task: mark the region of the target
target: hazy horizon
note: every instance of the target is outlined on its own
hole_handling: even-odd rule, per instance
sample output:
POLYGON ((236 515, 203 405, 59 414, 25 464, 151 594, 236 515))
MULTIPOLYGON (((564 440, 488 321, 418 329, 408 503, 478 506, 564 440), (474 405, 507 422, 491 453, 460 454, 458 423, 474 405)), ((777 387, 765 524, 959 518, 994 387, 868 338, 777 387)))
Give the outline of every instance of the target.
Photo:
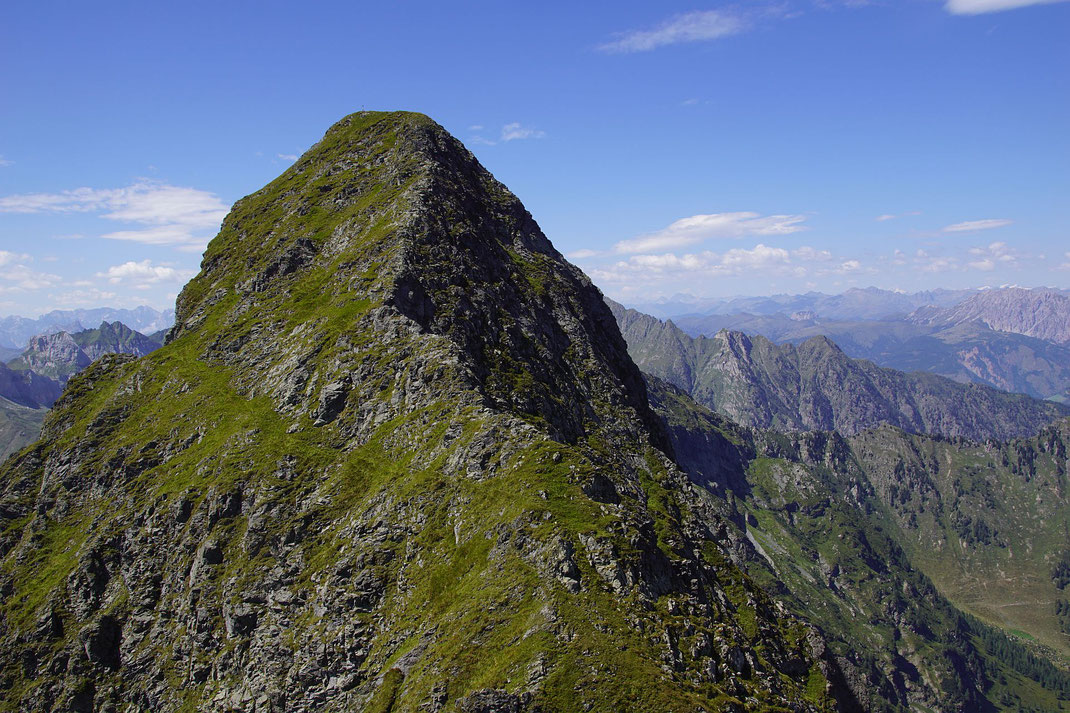
POLYGON ((0 314, 101 305, 170 307, 180 287, 198 271, 201 253, 233 202, 274 179, 341 117, 358 109, 409 109, 425 112, 465 143, 483 164, 518 195, 555 245, 615 300, 644 301, 685 291, 707 299, 743 294, 833 292, 864 285, 909 291, 986 285, 1069 286, 1070 86, 1069 3, 1034 0, 915 0, 899 3, 817 0, 740 4, 620 3, 611 9, 551 3, 532 8, 480 5, 467 12, 423 0, 402 6, 325 3, 314 14, 298 7, 265 6, 252 14, 237 6, 73 6, 58 14, 39 4, 12 7, 0 32, 5 104, 0 127, 0 314))

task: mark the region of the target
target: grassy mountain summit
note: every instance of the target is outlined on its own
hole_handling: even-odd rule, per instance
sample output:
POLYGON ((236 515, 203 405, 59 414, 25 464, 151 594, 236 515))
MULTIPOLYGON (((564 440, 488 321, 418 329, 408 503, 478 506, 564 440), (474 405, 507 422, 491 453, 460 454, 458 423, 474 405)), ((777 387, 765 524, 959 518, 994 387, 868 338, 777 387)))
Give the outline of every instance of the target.
POLYGON ((107 710, 408 711, 829 710, 857 705, 820 633, 775 603, 735 565, 718 537, 718 521, 669 457, 666 436, 647 401, 644 383, 599 292, 556 252, 519 201, 438 125, 420 114, 363 112, 344 118, 277 180, 236 204, 205 253, 201 271, 182 291, 168 345, 142 358, 107 355, 73 378, 44 425, 43 438, 0 469, 0 708, 8 710, 107 710))

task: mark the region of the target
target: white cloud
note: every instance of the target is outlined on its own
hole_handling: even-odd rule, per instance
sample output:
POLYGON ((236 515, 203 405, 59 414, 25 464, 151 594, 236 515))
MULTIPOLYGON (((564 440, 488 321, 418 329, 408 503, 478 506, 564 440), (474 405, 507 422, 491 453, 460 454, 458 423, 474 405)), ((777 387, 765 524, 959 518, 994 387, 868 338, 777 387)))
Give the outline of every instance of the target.
POLYGON ((638 30, 622 33, 613 41, 602 44, 597 49, 609 53, 628 53, 649 51, 663 46, 712 40, 740 33, 747 29, 747 24, 741 16, 718 10, 708 10, 691 12, 674 16, 652 29, 638 30))
POLYGON ((277 158, 285 161, 294 162, 300 157, 295 154, 288 154, 278 153, 277 158))
POLYGON ((29 261, 31 258, 28 254, 16 253, 5 250, 0 250, 0 268, 10 264, 18 262, 29 261))
POLYGON ((669 249, 697 243, 713 238, 740 238, 750 236, 774 236, 791 234, 805 229, 800 223, 806 219, 803 215, 782 215, 762 216, 753 212, 733 212, 714 214, 701 214, 679 219, 660 231, 628 240, 618 242, 614 247, 616 253, 641 253, 669 249))
POLYGON ((25 263, 32 261, 32 256, 0 250, 0 293, 20 292, 51 287, 60 282, 61 278, 56 275, 40 272, 28 267, 25 263))
POLYGON ((1070 270, 1070 251, 1063 254, 1067 262, 1062 263, 1059 268, 1061 270, 1070 270))
POLYGON ((9 166, 14 164, 14 161, 9 160, 4 158, 3 155, 0 155, 0 167, 4 167, 9 166))
POLYGON ((932 255, 922 249, 918 249, 915 254, 913 261, 915 268, 924 272, 928 272, 933 273, 951 271, 960 269, 958 260, 953 257, 932 255))
POLYGON ((591 270, 592 277, 603 283, 630 284, 671 280, 735 276, 754 273, 764 276, 793 276, 800 277, 810 274, 820 275, 861 270, 861 265, 856 261, 847 261, 835 266, 828 266, 834 259, 830 252, 806 246, 793 250, 770 246, 760 243, 749 249, 734 248, 721 253, 710 251, 680 255, 672 253, 632 255, 605 268, 591 270))
POLYGON ((114 189, 81 188, 55 193, 20 194, 0 198, 0 213, 50 213, 99 212, 104 219, 148 226, 142 229, 118 231, 104 234, 104 238, 133 241, 156 245, 170 245, 185 249, 202 250, 228 211, 228 207, 215 194, 194 188, 180 187, 148 181, 142 181, 126 188, 114 189))
POLYGON ((186 281, 193 275, 193 271, 177 269, 166 265, 153 265, 149 258, 139 262, 129 261, 122 264, 109 267, 105 272, 97 273, 98 277, 107 278, 110 284, 119 284, 127 280, 133 282, 137 288, 143 289, 153 284, 170 281, 186 281))
POLYGON ((566 255, 567 258, 577 260, 585 259, 597 256, 600 252, 590 249, 579 249, 571 252, 566 255))
POLYGON ((947 11, 953 14, 972 15, 1010 10, 1034 5, 1049 4, 1067 1, 1065 0, 947 0, 945 7, 947 11))
MULTIPOLYGON (((516 140, 533 139, 540 139, 545 138, 547 132, 540 130, 524 126, 519 122, 513 122, 504 125, 501 130, 498 139, 489 139, 483 136, 478 135, 474 136, 470 139, 470 143, 478 145, 494 146, 500 142, 507 142, 516 140)), ((481 131, 484 127, 481 125, 473 125, 468 128, 473 131, 481 131)))
POLYGON ((921 211, 911 211, 900 214, 883 214, 876 217, 875 220, 879 222, 883 222, 900 218, 920 215, 921 211))
POLYGON ((982 220, 966 221, 950 225, 943 228, 943 232, 963 232, 993 229, 1003 227, 1012 224, 1013 221, 1006 219, 984 219, 982 220))
POLYGON ((993 271, 997 266, 1008 267, 1017 267, 1018 263, 1019 253, 1002 242, 992 242, 988 246, 971 248, 968 252, 974 259, 966 264, 971 268, 983 271, 993 271))
POLYGON ((545 137, 545 132, 540 130, 522 126, 518 121, 504 125, 501 132, 501 140, 506 142, 521 139, 540 139, 545 137))

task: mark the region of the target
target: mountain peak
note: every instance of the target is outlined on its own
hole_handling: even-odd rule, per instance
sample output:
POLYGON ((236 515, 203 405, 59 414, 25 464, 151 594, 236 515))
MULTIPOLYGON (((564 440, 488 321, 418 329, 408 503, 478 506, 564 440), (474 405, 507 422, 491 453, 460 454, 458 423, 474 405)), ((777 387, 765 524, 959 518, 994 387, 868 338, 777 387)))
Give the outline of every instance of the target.
POLYGON ((551 425, 555 434, 573 441, 613 416, 581 405, 587 400, 574 390, 582 382, 613 394, 609 411, 624 405, 652 426, 643 383, 599 291, 554 248, 519 200, 490 174, 460 142, 423 114, 363 112, 345 117, 278 179, 236 204, 205 253, 201 271, 180 294, 172 342, 186 335, 202 343, 202 357, 227 363, 243 372, 249 393, 272 392, 280 403, 297 406, 296 389, 317 391, 342 379, 350 363, 338 333, 360 331, 357 322, 400 317, 408 327, 447 338, 455 355, 489 401, 551 425), (295 355, 331 363, 280 384, 251 373, 295 355))
POLYGON ((543 710, 692 710, 732 695, 795 710, 832 709, 830 697, 809 695, 809 682, 840 674, 816 632, 782 613, 732 565, 684 474, 672 462, 637 368, 599 291, 555 250, 519 201, 446 132, 419 114, 361 114, 348 116, 279 178, 235 205, 178 302, 176 325, 167 345, 141 359, 103 358, 72 379, 45 426, 44 438, 0 469, 0 515, 26 523, 26 537, 4 530, 0 584, 13 594, 0 605, 0 665, 20 677, 9 698, 19 710, 73 709, 78 695, 100 710, 113 690, 154 708, 188 690, 187 707, 287 710, 543 710), (70 660, 101 684, 87 695, 75 676, 29 683, 70 660))

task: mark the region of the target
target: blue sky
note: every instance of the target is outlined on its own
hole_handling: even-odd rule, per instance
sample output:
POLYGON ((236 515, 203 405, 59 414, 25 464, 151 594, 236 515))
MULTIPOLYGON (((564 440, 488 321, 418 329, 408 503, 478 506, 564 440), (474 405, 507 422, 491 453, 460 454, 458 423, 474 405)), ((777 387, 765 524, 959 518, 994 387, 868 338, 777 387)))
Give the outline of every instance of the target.
POLYGON ((702 297, 875 286, 904 290, 1008 284, 1070 287, 1070 2, 1017 0, 781 0, 765 3, 591 2, 587 3, 415 2, 11 3, 0 16, 0 314, 34 315, 49 309, 97 306, 170 306, 230 204, 275 177, 341 116, 361 108, 422 110, 444 125, 524 201, 552 241, 612 297, 635 303, 686 292, 702 297))

